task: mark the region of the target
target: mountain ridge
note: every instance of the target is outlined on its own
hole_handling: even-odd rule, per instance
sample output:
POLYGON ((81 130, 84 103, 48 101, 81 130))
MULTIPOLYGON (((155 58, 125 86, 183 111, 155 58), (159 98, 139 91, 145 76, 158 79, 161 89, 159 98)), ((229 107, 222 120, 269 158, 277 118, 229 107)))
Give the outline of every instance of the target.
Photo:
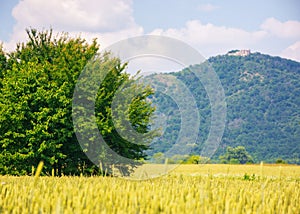
MULTIPOLYGON (((226 98, 227 108, 227 117, 225 131, 221 142, 212 159, 217 160, 219 156, 223 154, 227 146, 244 146, 257 162, 261 161, 274 162, 277 158, 281 158, 291 163, 300 163, 300 75, 300 62, 256 52, 243 56, 237 56, 228 54, 212 57, 207 60, 218 76, 223 86, 226 98)), ((202 145, 207 138, 209 130, 211 113, 209 103, 209 99, 206 94, 203 86, 196 79, 194 74, 187 68, 186 68, 181 71, 168 74, 153 74, 148 78, 152 78, 156 75, 173 75, 187 86, 197 101, 199 113, 201 115, 198 139, 191 153, 198 154, 201 152, 202 145)), ((157 94, 154 101, 159 104, 167 115, 171 112, 174 116, 169 120, 168 126, 164 128, 169 131, 152 143, 152 154, 156 152, 165 152, 174 145, 174 141, 180 130, 180 118, 175 114, 180 114, 179 110, 169 98, 163 98, 162 94, 157 94)))

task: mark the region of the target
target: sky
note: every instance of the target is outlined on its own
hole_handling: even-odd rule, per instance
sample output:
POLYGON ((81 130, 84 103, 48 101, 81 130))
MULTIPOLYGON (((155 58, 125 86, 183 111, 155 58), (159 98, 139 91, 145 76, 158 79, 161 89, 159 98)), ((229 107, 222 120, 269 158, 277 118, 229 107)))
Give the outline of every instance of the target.
POLYGON ((300 2, 296 0, 254 0, 248 1, 229 0, 223 1, 207 0, 104 0, 0 0, 0 39, 6 51, 13 51, 17 43, 26 41, 26 28, 33 27, 44 31, 51 27, 56 32, 67 32, 72 36, 80 36, 90 41, 97 37, 102 49, 122 39, 148 34, 166 36, 184 41, 199 51, 203 56, 208 57, 226 53, 230 50, 237 49, 249 49, 253 52, 258 52, 300 61, 300 2))

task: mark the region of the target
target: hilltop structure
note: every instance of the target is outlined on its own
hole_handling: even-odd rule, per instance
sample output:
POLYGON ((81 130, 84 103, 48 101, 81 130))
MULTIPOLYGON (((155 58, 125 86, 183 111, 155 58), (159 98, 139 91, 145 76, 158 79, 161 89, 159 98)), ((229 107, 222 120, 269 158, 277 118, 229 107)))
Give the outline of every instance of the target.
POLYGON ((229 51, 228 54, 230 56, 246 56, 250 55, 251 51, 249 50, 236 50, 232 51, 229 51))

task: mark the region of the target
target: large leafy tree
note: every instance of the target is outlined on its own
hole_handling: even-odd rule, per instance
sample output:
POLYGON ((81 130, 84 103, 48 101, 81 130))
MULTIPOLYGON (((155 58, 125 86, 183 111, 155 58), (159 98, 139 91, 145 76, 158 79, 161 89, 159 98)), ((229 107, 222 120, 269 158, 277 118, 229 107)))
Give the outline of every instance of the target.
MULTIPOLYGON (((39 32, 34 29, 27 30, 28 42, 19 44, 14 52, 9 54, 9 58, 5 63, 5 70, 1 72, 3 76, 0 91, 0 174, 31 174, 32 167, 37 165, 42 159, 45 163, 44 172, 50 174, 53 169, 57 175, 63 174, 98 173, 98 168, 87 157, 78 143, 74 131, 72 120, 72 98, 77 80, 88 61, 92 59, 98 50, 98 45, 95 39, 91 45, 81 38, 70 38, 66 33, 56 37, 52 37, 52 31, 39 32)), ((107 56, 101 63, 109 63, 114 65, 108 76, 100 87, 97 97, 96 111, 98 128, 111 147, 119 151, 122 155, 130 154, 132 159, 138 159, 145 156, 143 151, 149 147, 143 145, 134 145, 128 150, 130 144, 124 142, 116 132, 111 121, 110 109, 112 98, 118 87, 126 81, 130 81, 129 76, 124 71, 126 67, 119 60, 107 56)), ((130 105, 132 121, 139 125, 136 129, 146 128, 138 131, 148 132, 147 123, 153 110, 149 103, 145 102, 145 98, 152 93, 150 89, 145 89, 142 96, 130 105), (143 108, 139 110, 135 105, 143 108), (145 111, 145 115, 138 114, 145 111)))
POLYGON ((241 146, 233 147, 228 146, 226 149, 226 153, 222 156, 220 156, 220 161, 223 163, 231 163, 240 164, 253 163, 253 159, 250 154, 246 151, 245 147, 241 146))
POLYGON ((149 87, 137 83, 137 79, 124 72, 127 64, 121 65, 120 59, 111 57, 110 53, 105 53, 101 55, 97 55, 86 65, 82 75, 78 83, 79 86, 74 94, 73 107, 73 116, 75 122, 76 132, 80 140, 83 149, 93 163, 98 164, 108 173, 112 172, 112 166, 120 171, 123 175, 127 175, 139 164, 141 160, 146 158, 145 150, 149 149, 149 145, 152 140, 159 133, 156 131, 150 131, 149 127, 151 116, 155 109, 147 99, 154 91, 149 87), (97 131, 101 133, 102 138, 97 135, 97 131))

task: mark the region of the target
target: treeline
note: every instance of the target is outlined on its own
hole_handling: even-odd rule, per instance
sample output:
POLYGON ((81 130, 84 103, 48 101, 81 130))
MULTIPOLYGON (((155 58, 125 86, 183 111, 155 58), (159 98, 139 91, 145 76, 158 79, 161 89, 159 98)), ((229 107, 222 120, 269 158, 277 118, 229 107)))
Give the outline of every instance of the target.
POLYGON ((251 155, 246 151, 245 147, 241 146, 238 146, 234 148, 230 147, 227 147, 225 154, 220 156, 218 160, 214 160, 209 158, 194 154, 188 155, 175 155, 171 157, 165 157, 164 153, 159 152, 154 154, 149 162, 163 164, 161 163, 178 164, 203 164, 212 163, 233 164, 250 164, 254 163, 254 161, 251 155))
MULTIPOLYGON (((163 154, 165 153, 160 152, 153 154, 152 158, 148 161, 149 163, 164 164, 254 164, 254 159, 246 150, 244 146, 230 147, 230 146, 226 148, 226 152, 222 155, 217 158, 219 159, 212 159, 208 157, 204 157, 199 155, 193 154, 187 155, 174 155, 171 157, 167 157, 163 154)), ((277 158, 275 162, 271 162, 271 163, 280 164, 287 164, 289 163, 281 158, 277 158)))

